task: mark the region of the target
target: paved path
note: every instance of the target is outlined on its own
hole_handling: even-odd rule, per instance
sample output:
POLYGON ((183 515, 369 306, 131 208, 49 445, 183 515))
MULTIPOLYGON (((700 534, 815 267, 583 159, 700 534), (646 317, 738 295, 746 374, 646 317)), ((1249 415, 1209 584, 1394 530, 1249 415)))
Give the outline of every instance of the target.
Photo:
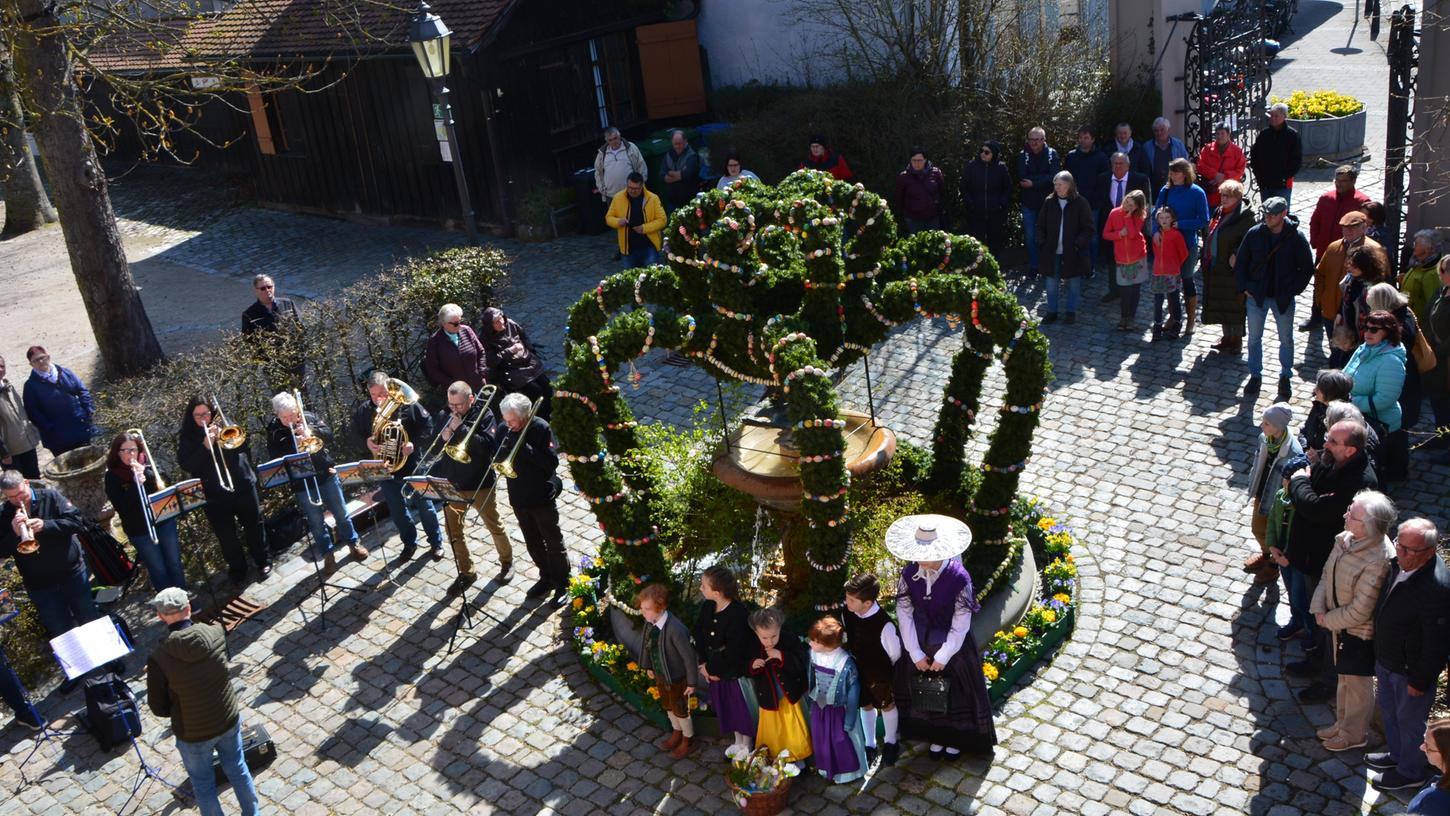
MULTIPOLYGON (((793 799, 798 813, 1169 814, 1338 814, 1403 812, 1403 797, 1383 797, 1367 787, 1359 753, 1327 755, 1312 734, 1332 716, 1326 706, 1300 707, 1282 673, 1287 651, 1272 639, 1273 621, 1287 617, 1277 589, 1251 587, 1236 566, 1252 547, 1242 506, 1259 413, 1271 399, 1238 397, 1246 371, 1208 351, 1214 331, 1157 347, 1111 331, 1115 316, 1096 309, 1097 281, 1078 324, 1051 328, 1056 379, 1024 484, 1081 532, 1082 608, 1073 639, 1001 706, 996 719, 1002 744, 994 761, 937 768, 915 752, 859 785, 831 786, 804 779, 793 799)), ((650 745, 660 736, 591 681, 571 654, 559 618, 522 603, 532 566, 507 587, 481 586, 482 615, 451 655, 444 652, 456 610, 441 601, 450 566, 420 560, 389 576, 380 562, 345 565, 339 580, 368 584, 372 591, 333 599, 324 628, 306 588, 311 566, 299 557, 246 594, 269 607, 235 633, 231 646, 248 715, 272 728, 282 756, 259 780, 270 813, 729 813, 714 746, 679 764, 662 761, 650 745)), ((236 287, 253 268, 276 270, 293 292, 319 293, 411 248, 448 242, 436 232, 371 228, 225 206, 194 223, 163 208, 127 222, 128 240, 151 241, 157 261, 236 287)), ((519 259, 507 302, 547 349, 558 349, 564 307, 609 270, 609 237, 580 237, 536 247, 506 245, 519 259)), ((901 329, 872 356, 878 413, 908 439, 923 444, 957 338, 939 321, 901 329)), ((110 812, 125 799, 137 765, 132 754, 100 755, 86 736, 43 748, 28 770, 45 776, 13 797, 12 806, 37 814, 110 812)), ((1375 100, 1373 73, 1383 77, 1383 58, 1359 27, 1352 42, 1361 54, 1337 54, 1352 30, 1349 9, 1322 23, 1337 4, 1301 1, 1301 40, 1290 38, 1275 88, 1320 87, 1327 66, 1375 100)), ((663 367, 652 354, 641 391, 629 394, 641 417, 680 423, 715 386, 697 370, 663 367)), ((1440 466, 1392 492, 1405 509, 1446 520, 1450 505, 1441 489, 1450 471, 1440 466)), ((596 534, 585 504, 568 492, 563 507, 571 555, 589 552, 596 534)), ((165 724, 147 715, 144 751, 173 779, 182 775, 165 724)), ((17 784, 15 761, 31 744, 14 728, 0 734, 0 788, 17 784)), ((1330 176, 1306 174, 1294 202, 1304 218, 1330 176)), ((168 795, 152 784, 139 812, 169 812, 168 795)), ((79 706, 75 694, 45 703, 54 716, 79 706)), ((845 385, 848 401, 865 401, 859 371, 845 385)), ((1295 411, 1307 410, 1310 387, 1296 382, 1295 411)), ((1362 179, 1374 195, 1380 166, 1372 162, 1362 179)), ((207 307, 218 322, 236 312, 229 305, 207 307)), ((486 575, 492 566, 485 544, 474 543, 486 575)), ((1032 305, 1039 291, 1019 292, 1032 305)))

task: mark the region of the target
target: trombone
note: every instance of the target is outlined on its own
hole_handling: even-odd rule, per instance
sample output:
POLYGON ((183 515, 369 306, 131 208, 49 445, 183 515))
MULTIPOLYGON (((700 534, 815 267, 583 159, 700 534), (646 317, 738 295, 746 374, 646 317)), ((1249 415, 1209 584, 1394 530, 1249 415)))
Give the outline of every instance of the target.
POLYGON ((223 490, 234 493, 234 481, 225 460, 224 454, 218 447, 227 450, 235 450, 245 443, 247 438, 246 432, 241 426, 230 424, 227 420, 218 400, 213 395, 211 402, 216 410, 216 421, 205 430, 210 435, 215 428, 216 433, 213 437, 214 444, 209 446, 219 485, 223 490))
POLYGON ((481 420, 489 411, 488 406, 497 390, 497 385, 485 384, 475 396, 475 401, 481 404, 477 414, 469 425, 463 436, 444 446, 442 453, 457 462, 467 465, 471 460, 471 456, 467 451, 467 447, 481 420))
POLYGON ((522 445, 529 426, 541 406, 543 397, 539 397, 531 404, 530 411, 524 419, 523 427, 518 433, 518 437, 507 455, 503 460, 495 462, 490 466, 500 475, 507 479, 517 478, 517 473, 513 466, 514 460, 522 445))
MULTIPOLYGON (((427 476, 445 453, 459 462, 466 462, 466 459, 460 459, 449 451, 454 444, 444 444, 441 427, 428 447, 419 458, 411 476, 427 476)), ((463 441, 464 448, 484 413, 489 410, 488 406, 492 401, 498 389, 496 385, 485 383, 474 395, 474 408, 478 409, 478 415, 472 422, 463 441)), ((410 485, 406 485, 404 489, 412 489, 410 485)))
MULTIPOLYGON (((294 389, 292 393, 296 407, 300 429, 292 428, 292 436, 295 451, 299 453, 316 454, 322 450, 324 443, 320 437, 313 434, 307 423, 300 390, 294 389)), ((315 474, 303 480, 304 490, 308 503, 316 507, 321 507, 323 503, 320 487, 315 474)))
MULTIPOLYGON (((149 498, 145 485, 144 468, 142 474, 136 476, 135 480, 148 536, 154 544, 159 542, 155 529, 155 525, 149 498)), ((143 466, 150 466, 155 472, 158 491, 164 490, 167 486, 150 452, 142 430, 138 427, 127 429, 124 433, 134 435, 138 438, 141 454, 144 458, 143 466)))

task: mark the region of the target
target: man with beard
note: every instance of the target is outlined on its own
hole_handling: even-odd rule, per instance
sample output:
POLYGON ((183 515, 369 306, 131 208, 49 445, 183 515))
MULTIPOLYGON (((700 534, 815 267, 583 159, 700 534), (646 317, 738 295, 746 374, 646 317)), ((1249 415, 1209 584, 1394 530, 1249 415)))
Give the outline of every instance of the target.
POLYGON ((1327 632, 1316 623, 1308 608, 1336 536, 1343 528, 1343 517, 1356 494, 1362 490, 1378 488, 1378 479, 1365 451, 1366 443, 1365 427, 1350 421, 1341 421, 1330 427, 1316 464, 1293 473, 1287 480, 1288 492, 1294 513, 1289 532, 1287 551, 1274 547, 1270 552, 1284 577, 1292 619, 1276 633, 1280 641, 1287 641, 1303 631, 1306 659, 1288 664, 1286 671, 1301 676, 1321 675, 1298 695, 1301 703, 1322 702, 1331 699, 1335 692, 1334 678, 1322 676, 1321 668, 1334 665, 1325 644, 1329 639, 1327 632))

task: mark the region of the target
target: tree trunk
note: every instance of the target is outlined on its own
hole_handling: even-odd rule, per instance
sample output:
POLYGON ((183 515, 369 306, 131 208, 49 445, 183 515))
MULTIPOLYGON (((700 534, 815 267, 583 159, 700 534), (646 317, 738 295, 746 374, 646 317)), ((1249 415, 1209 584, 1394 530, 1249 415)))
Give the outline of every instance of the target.
POLYGON ((8 237, 34 230, 58 219, 42 184, 37 164, 25 132, 25 119, 9 53, 4 43, 0 40, 0 183, 4 184, 5 218, 0 237, 8 237))
POLYGON ((14 0, 21 18, 30 24, 20 26, 14 40, 14 56, 22 91, 38 117, 33 131, 45 157, 71 264, 103 362, 106 377, 115 378, 140 373, 163 359, 163 353, 146 314, 126 258, 108 194, 107 181, 100 166, 78 102, 62 26, 50 12, 45 0, 14 0))

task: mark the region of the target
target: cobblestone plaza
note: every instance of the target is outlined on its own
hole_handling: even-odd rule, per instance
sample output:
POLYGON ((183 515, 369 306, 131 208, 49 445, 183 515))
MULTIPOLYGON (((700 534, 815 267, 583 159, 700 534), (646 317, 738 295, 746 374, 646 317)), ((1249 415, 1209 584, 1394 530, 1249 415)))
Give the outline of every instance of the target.
MULTIPOLYGON (((1117 306, 1097 306, 1103 280, 1087 285, 1078 323, 1047 327, 1055 376, 1022 486, 1078 532, 1082 586, 1076 630, 1053 658, 1027 677, 995 712, 1000 744, 993 760, 937 765, 918 750, 856 784, 831 786, 812 776, 798 781, 790 813, 1164 814, 1390 814, 1403 812, 1405 799, 1370 789, 1360 751, 1328 754, 1313 734, 1334 719, 1328 705, 1300 705, 1283 665, 1299 655, 1273 638, 1288 613, 1281 588, 1253 586, 1238 566, 1252 550, 1246 491, 1259 416, 1273 392, 1243 398, 1244 360, 1212 353, 1214 326, 1167 344, 1113 332, 1117 306)), ((337 596, 319 621, 310 560, 295 558, 244 594, 267 608, 232 633, 229 643, 247 720, 265 723, 278 744, 279 758, 256 779, 266 812, 295 814, 614 813, 722 814, 732 812, 715 744, 675 762, 654 749, 660 733, 592 680, 573 653, 560 615, 523 600, 533 564, 509 585, 481 584, 479 617, 447 653, 457 606, 444 598, 453 565, 420 558, 397 570, 385 569, 371 534, 374 564, 345 563, 336 580, 370 590, 337 596)), ((139 280, 181 270, 246 302, 252 272, 271 272, 287 294, 318 296, 401 255, 459 242, 456 236, 424 230, 376 228, 242 207, 192 208, 141 180, 115 186, 124 234, 151 254, 135 265, 139 280)), ((1370 101, 1370 158, 1361 168, 1360 187, 1377 199, 1382 189, 1384 53, 1356 23, 1353 6, 1301 1, 1300 18, 1275 71, 1275 92, 1323 86, 1330 71, 1335 89, 1370 101), (1350 39, 1362 52, 1336 53, 1350 39)), ((42 745, 24 771, 35 783, 22 786, 17 762, 32 748, 28 731, 0 732, 0 783, 15 814, 112 813, 126 800, 139 768, 134 752, 100 753, 85 734, 42 745)), ((558 369, 566 307, 613 269, 611 234, 530 245, 500 242, 515 262, 503 302, 558 369)), ((926 446, 960 332, 937 320, 900 329, 870 356, 876 412, 902 438, 926 446)), ((687 424, 700 401, 715 402, 716 383, 697 368, 672 368, 654 351, 639 366, 644 381, 629 399, 640 420, 687 424)), ((1389 491, 1404 513, 1450 519, 1450 469, 1414 455, 1411 479, 1389 491)), ((169 314, 158 306, 172 293, 147 291, 146 300, 163 336, 198 338, 236 320, 229 306, 169 314)), ((598 529, 585 501, 567 487, 560 506, 571 560, 593 552, 598 529)), ((142 749, 170 780, 185 778, 166 724, 146 713, 142 749)), ((1300 335, 1293 403, 1299 427, 1325 353, 1300 335)), ((1293 208, 1303 222, 1333 175, 1330 167, 1308 169, 1295 186, 1293 208)), ((180 812, 163 785, 148 783, 133 813, 180 812)), ((80 696, 49 697, 41 708, 68 727, 80 696)), ((845 402, 866 403, 860 366, 843 377, 845 402)), ((493 553, 476 527, 470 537, 484 577, 493 573, 493 553)), ((995 368, 982 414, 989 415, 1002 384, 995 368)), ((1019 286, 1017 296, 1030 308, 1043 296, 1039 287, 1019 286)), ((140 640, 143 654, 160 634, 154 621, 140 640)), ((384 526, 383 556, 395 555, 399 545, 384 526)), ((503 512, 517 546, 522 541, 508 511, 503 512)), ((145 686, 133 658, 132 688, 145 686)))

